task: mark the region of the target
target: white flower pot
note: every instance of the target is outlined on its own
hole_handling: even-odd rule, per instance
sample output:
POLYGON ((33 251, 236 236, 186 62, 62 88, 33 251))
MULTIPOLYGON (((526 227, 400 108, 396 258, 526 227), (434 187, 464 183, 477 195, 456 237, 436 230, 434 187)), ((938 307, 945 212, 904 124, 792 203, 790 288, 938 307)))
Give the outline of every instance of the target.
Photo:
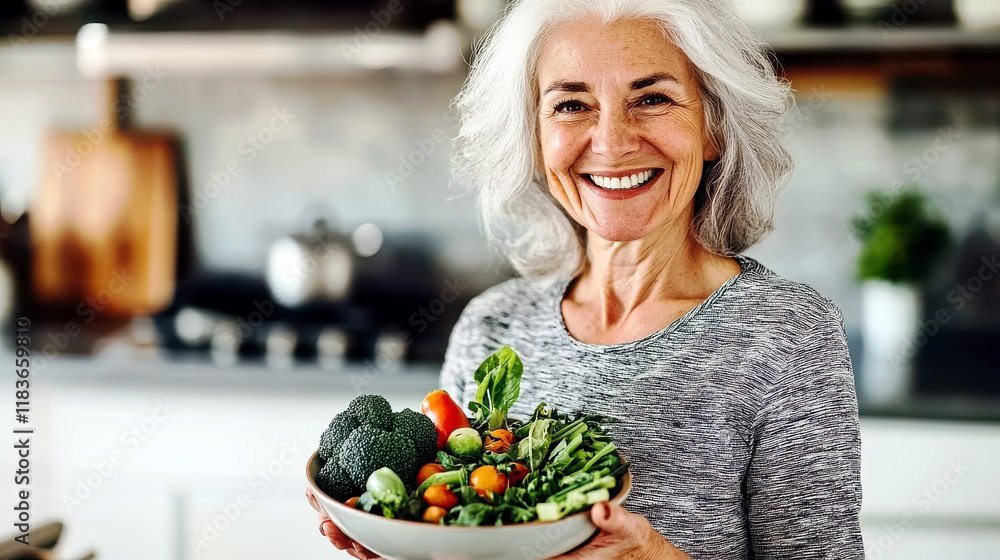
POLYGON ((861 286, 862 319, 862 331, 864 343, 863 367, 859 379, 859 397, 864 404, 877 406, 898 403, 909 395, 913 378, 913 358, 918 350, 916 342, 922 313, 921 293, 913 286, 896 284, 881 281, 866 281, 861 286))

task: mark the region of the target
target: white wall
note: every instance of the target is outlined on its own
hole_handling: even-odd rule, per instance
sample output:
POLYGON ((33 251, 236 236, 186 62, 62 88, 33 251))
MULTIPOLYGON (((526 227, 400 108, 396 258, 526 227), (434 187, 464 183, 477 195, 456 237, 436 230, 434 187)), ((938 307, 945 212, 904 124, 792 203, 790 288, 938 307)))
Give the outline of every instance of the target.
MULTIPOLYGON (((413 74, 375 73, 342 78, 233 78, 197 79, 169 75, 144 93, 133 114, 137 126, 175 129, 185 141, 191 188, 204 191, 230 159, 238 159, 243 169, 194 219, 197 250, 207 268, 259 271, 264 261, 264 248, 277 232, 304 228, 307 211, 325 204, 334 210, 346 228, 372 220, 391 231, 420 230, 439 240, 449 264, 472 271, 491 261, 479 234, 473 200, 448 186, 448 146, 430 141, 436 148, 402 185, 389 187, 385 173, 399 172, 400 160, 436 136, 452 137, 457 129, 447 116, 450 99, 457 93, 464 76, 439 77, 413 74), (267 127, 274 110, 285 108, 296 117, 250 162, 240 144, 267 127)), ((955 136, 917 174, 912 160, 934 146, 940 134, 937 126, 916 124, 902 130, 892 120, 901 102, 876 91, 852 91, 818 79, 800 92, 801 114, 794 119, 789 138, 798 167, 779 205, 777 231, 749 253, 780 274, 811 284, 842 306, 849 327, 858 324, 859 302, 853 274, 857 245, 846 233, 845 224, 860 209, 865 191, 890 188, 896 181, 918 178, 945 211, 960 238, 977 222, 992 214, 995 237, 1000 245, 1000 112, 989 95, 917 99, 935 105, 935 114, 954 127, 955 136)), ((38 41, 16 52, 0 45, 0 190, 30 195, 38 178, 40 141, 47 127, 87 130, 96 122, 103 85, 84 81, 75 70, 71 44, 51 45, 38 41)))

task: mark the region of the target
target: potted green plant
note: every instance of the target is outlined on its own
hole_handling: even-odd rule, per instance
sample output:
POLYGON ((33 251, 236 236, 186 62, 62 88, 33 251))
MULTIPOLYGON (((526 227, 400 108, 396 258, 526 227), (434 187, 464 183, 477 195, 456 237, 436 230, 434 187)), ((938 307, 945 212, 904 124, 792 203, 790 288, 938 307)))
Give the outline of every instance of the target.
POLYGON ((851 223, 855 235, 863 244, 857 261, 858 277, 861 282, 862 328, 864 343, 864 358, 860 381, 860 391, 867 404, 888 404, 905 398, 912 383, 914 356, 919 348, 919 326, 922 319, 921 288, 932 275, 936 267, 948 250, 950 236, 947 224, 923 193, 914 186, 895 191, 877 191, 868 193, 863 213, 855 217, 851 223))

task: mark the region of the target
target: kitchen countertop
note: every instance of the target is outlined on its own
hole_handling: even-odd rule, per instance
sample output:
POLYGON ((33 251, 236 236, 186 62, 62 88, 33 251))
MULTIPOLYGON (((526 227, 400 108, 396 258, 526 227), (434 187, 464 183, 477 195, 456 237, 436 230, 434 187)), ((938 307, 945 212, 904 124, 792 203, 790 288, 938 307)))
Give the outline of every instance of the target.
MULTIPOLYGON (((38 436, 32 451, 39 475, 33 508, 39 518, 58 518, 68 523, 67 550, 98 550, 103 558, 145 558, 152 560, 223 560, 231 558, 319 558, 332 554, 329 544, 315 534, 315 515, 302 496, 304 462, 321 428, 359 392, 384 394, 396 409, 411 406, 437 384, 437 366, 404 367, 396 373, 378 373, 360 363, 332 373, 304 365, 287 370, 274 370, 258 362, 223 369, 200 357, 170 358, 153 351, 118 350, 95 357, 55 358, 32 372, 33 401, 32 422, 38 436), (243 494, 250 502, 230 523, 231 527, 203 550, 192 548, 192 537, 198 536, 243 494), (123 537, 119 529, 126 515, 141 508, 138 530, 123 537), (113 456, 121 459, 112 473, 100 475, 113 456), (146 436, 139 442, 122 438, 138 429, 146 436), (66 496, 81 496, 82 505, 67 506, 66 496), (92 479, 96 481, 88 494, 80 485, 92 479)), ((910 516, 917 520, 882 558, 916 560, 945 557, 994 558, 1000 521, 997 480, 991 467, 996 464, 1000 424, 940 421, 914 417, 883 418, 866 414, 861 420, 864 495, 862 522, 866 543, 881 543, 894 535, 889 528, 910 516), (934 492, 934 507, 924 511, 913 497, 926 492, 934 492)), ((958 403, 921 411, 941 418, 942 411, 968 419, 958 403)))
MULTIPOLYGON (((249 391, 277 391, 302 392, 323 391, 360 393, 386 391, 405 393, 418 393, 436 388, 440 366, 435 364, 405 364, 392 369, 381 370, 372 363, 346 363, 341 370, 325 370, 311 364, 297 364, 287 369, 274 369, 259 361, 250 361, 227 367, 217 366, 203 355, 186 356, 169 354, 157 349, 119 348, 113 352, 97 356, 59 357, 49 360, 43 369, 35 366, 31 376, 40 383, 69 384, 106 384, 121 388, 154 384, 159 385, 238 389, 249 391)), ((943 420, 1000 423, 1000 399, 978 397, 917 395, 910 400, 899 404, 874 407, 860 403, 860 416, 882 418, 943 420)))
POLYGON ((83 384, 87 385, 106 384, 121 388, 154 384, 159 385, 252 390, 302 392, 325 391, 363 393, 390 389, 396 392, 413 392, 436 387, 440 368, 432 365, 403 365, 396 369, 381 370, 370 363, 348 363, 341 369, 330 371, 311 365, 296 365, 288 369, 274 369, 261 362, 249 362, 227 367, 217 366, 205 357, 189 357, 169 355, 153 350, 122 355, 93 357, 62 357, 50 360, 43 370, 32 370, 32 377, 44 384, 83 384))

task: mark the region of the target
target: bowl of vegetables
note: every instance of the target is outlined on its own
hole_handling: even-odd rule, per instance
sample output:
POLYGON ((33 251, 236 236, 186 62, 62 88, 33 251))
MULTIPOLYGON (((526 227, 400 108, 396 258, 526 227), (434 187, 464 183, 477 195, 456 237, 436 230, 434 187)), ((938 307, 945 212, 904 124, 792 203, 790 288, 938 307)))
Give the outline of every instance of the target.
POLYGON ((628 467, 603 427, 613 419, 584 413, 564 414, 540 402, 529 419, 509 419, 508 412, 518 397, 523 364, 511 348, 505 346, 487 359, 476 371, 477 396, 470 404, 471 418, 443 391, 430 392, 418 413, 408 409, 394 413, 386 400, 376 395, 363 395, 353 400, 347 410, 336 415, 321 437, 319 447, 307 463, 307 480, 325 513, 348 536, 384 558, 403 560, 538 560, 563 554, 588 540, 596 531, 588 511, 593 504, 605 501, 623 504, 632 486, 628 467))

